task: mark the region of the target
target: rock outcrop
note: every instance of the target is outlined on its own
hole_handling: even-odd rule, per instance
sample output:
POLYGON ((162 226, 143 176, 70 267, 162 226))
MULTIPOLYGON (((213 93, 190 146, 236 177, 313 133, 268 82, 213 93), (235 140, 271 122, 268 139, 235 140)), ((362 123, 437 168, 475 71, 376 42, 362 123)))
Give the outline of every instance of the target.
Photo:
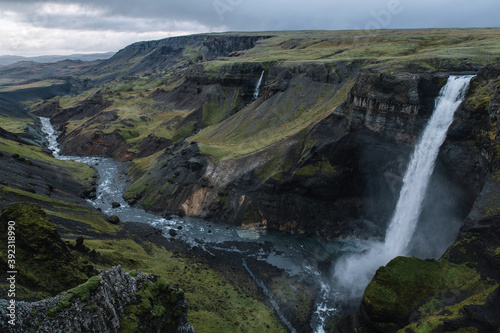
POLYGON ((153 41, 135 43, 117 52, 114 56, 95 67, 90 73, 94 75, 99 74, 103 75, 107 78, 121 77, 146 72, 154 72, 163 70, 170 67, 183 67, 194 63, 200 60, 211 60, 219 57, 228 56, 237 52, 253 48, 259 40, 269 38, 265 34, 261 35, 248 36, 228 35, 209 35, 199 34, 197 35, 176 37, 153 41), (123 63, 132 58, 140 58, 142 60, 133 66, 123 68, 123 63))
POLYGON ((16 307, 15 326, 8 323, 9 319, 8 300, 0 300, 0 329, 4 332, 49 332, 53 333, 62 332, 150 332, 154 331, 188 333, 193 333, 194 330, 187 320, 187 304, 182 290, 172 288, 166 285, 164 281, 154 276, 136 272, 132 275, 123 271, 121 267, 117 266, 92 278, 77 287, 52 298, 34 302, 28 302, 20 301, 15 303, 16 307))
POLYGON ((358 77, 354 86, 349 95, 348 104, 351 129, 366 129, 376 135, 384 137, 399 143, 413 144, 432 112, 435 98, 445 81, 441 76, 421 75, 423 74, 393 76, 379 73, 364 73, 358 77))

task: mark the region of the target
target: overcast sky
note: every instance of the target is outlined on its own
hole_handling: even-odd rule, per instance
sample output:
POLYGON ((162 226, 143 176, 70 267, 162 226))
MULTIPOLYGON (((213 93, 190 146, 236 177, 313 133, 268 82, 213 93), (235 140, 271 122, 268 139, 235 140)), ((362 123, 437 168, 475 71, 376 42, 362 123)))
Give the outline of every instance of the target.
POLYGON ((369 29, 381 28, 392 29, 401 28, 500 27, 500 0, 297 0, 67 0, 42 1, 30 0, 0 0, 0 55, 35 55, 85 53, 116 51, 134 42, 204 32, 244 31, 369 29))

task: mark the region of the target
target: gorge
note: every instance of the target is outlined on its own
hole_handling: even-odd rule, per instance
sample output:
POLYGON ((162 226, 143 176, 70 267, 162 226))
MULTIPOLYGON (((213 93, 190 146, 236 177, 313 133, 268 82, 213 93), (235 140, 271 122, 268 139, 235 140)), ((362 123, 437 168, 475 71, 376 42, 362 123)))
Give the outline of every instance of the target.
MULTIPOLYGON (((103 269, 116 265, 157 275, 186 291, 187 318, 197 332, 243 331, 338 332, 454 331, 466 329, 479 332, 497 329, 499 262, 498 254, 499 172, 498 128, 500 85, 498 29, 445 30, 377 31, 367 37, 359 32, 295 32, 195 35, 131 44, 106 61, 74 67, 69 77, 54 77, 58 64, 40 66, 35 83, 14 82, 0 92, 2 121, 1 208, 18 201, 41 204, 63 239, 74 247, 79 236, 96 257, 81 252, 93 266, 103 269), (448 112, 446 124, 432 125, 443 104, 448 112), (414 147, 426 155, 427 167, 419 163, 414 147), (420 172, 415 188, 408 190, 409 177, 420 172), (54 158, 32 144, 54 150, 54 158), (425 144, 429 127, 433 148, 425 144), (89 163, 91 169, 68 159, 89 163), (386 256, 378 262, 377 248, 386 256), (39 128, 50 134, 47 142, 39 128), (411 203, 403 203, 407 193, 411 203)), ((27 297, 51 296, 41 289, 31 290, 24 282, 27 297)), ((16 71, 0 69, 0 74, 6 83, 16 71)))

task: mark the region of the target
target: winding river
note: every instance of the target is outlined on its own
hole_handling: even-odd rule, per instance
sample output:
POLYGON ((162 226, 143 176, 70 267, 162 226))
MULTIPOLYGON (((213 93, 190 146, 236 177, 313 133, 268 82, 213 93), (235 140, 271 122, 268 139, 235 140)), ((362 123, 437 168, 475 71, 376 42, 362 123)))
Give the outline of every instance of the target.
POLYGON ((61 156, 57 140, 58 133, 54 130, 49 118, 41 117, 42 131, 47 134, 48 147, 56 158, 63 160, 72 160, 87 164, 96 170, 98 175, 97 198, 87 202, 108 215, 117 215, 121 221, 130 221, 147 223, 164 231, 165 237, 171 237, 168 232, 173 228, 178 233, 175 237, 184 241, 187 246, 198 247, 211 254, 228 252, 241 255, 241 264, 248 272, 267 297, 275 312, 291 333, 296 331, 290 323, 290 319, 284 315, 264 282, 259 280, 246 263, 245 259, 252 258, 266 262, 284 271, 290 276, 306 283, 316 291, 315 310, 311 320, 311 329, 315 332, 323 332, 323 326, 329 317, 339 313, 336 293, 331 287, 331 269, 337 258, 349 253, 357 253, 366 250, 368 245, 357 239, 329 240, 324 238, 310 237, 260 229, 248 229, 222 223, 208 222, 200 219, 175 217, 168 219, 129 205, 122 197, 128 181, 125 164, 117 162, 110 158, 99 157, 61 156), (120 202, 120 207, 112 209, 112 202, 120 202), (272 244, 272 246, 262 246, 265 244, 272 244))

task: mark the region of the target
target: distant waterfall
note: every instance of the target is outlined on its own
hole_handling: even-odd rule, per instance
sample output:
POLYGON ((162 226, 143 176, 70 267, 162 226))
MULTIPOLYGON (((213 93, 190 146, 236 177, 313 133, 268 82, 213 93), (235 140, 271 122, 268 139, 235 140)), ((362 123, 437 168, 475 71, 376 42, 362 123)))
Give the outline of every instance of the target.
POLYGON ((407 255, 408 245, 412 239, 422 208, 423 202, 440 148, 445 139, 448 128, 452 122, 454 113, 462 101, 468 88, 472 76, 451 76, 437 98, 434 111, 415 149, 404 178, 400 196, 394 214, 386 232, 385 242, 373 242, 367 246, 367 250, 361 253, 348 255, 339 259, 335 267, 334 275, 338 288, 353 298, 361 297, 364 289, 371 279, 377 268, 386 264, 396 256, 407 255))
POLYGON ((259 92, 262 81, 264 75, 264 71, 263 70, 259 79, 255 88, 254 94, 253 96, 255 101, 258 98, 259 94, 259 92))

